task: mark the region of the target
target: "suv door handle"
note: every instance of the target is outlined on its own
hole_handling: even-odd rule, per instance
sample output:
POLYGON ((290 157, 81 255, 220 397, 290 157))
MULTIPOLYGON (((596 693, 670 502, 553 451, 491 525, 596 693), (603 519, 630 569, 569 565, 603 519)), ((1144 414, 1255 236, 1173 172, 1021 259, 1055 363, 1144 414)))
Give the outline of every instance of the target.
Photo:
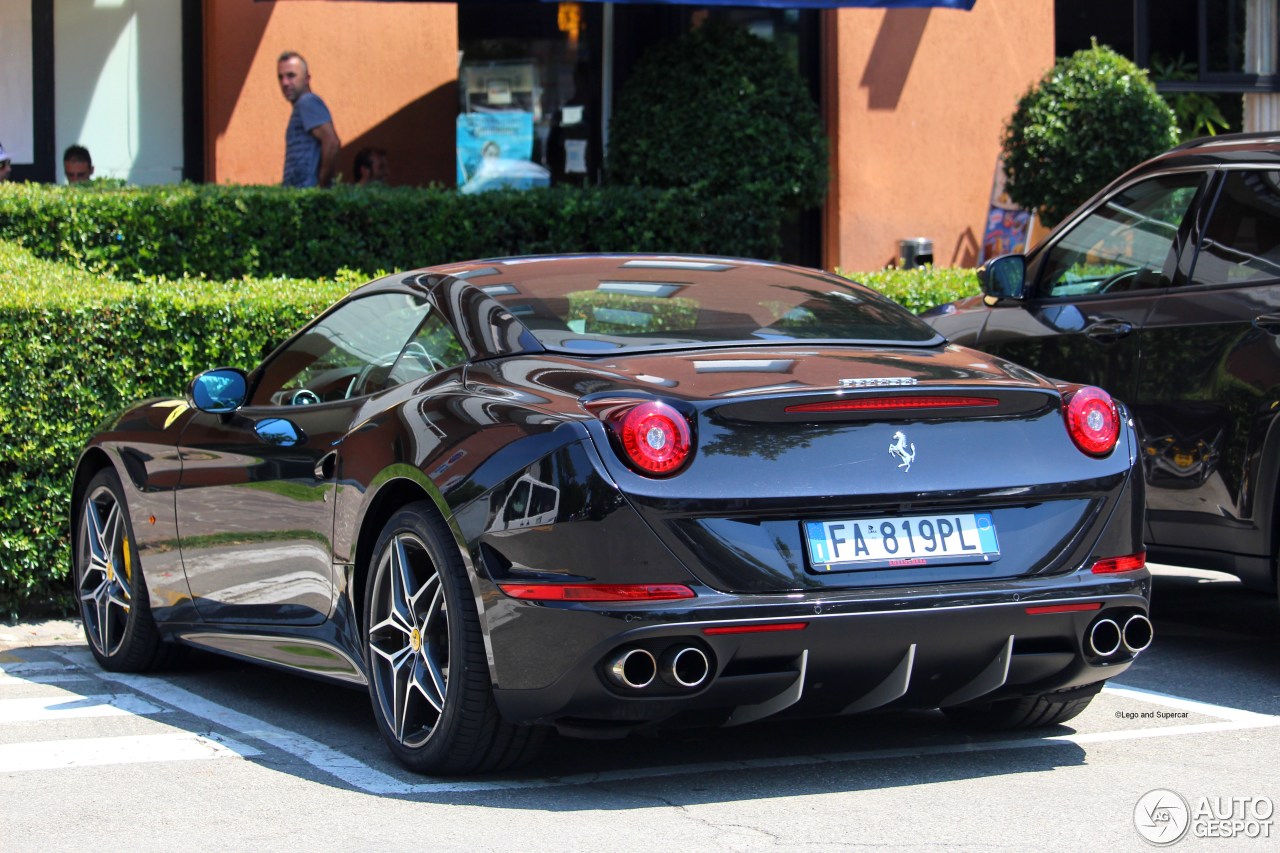
POLYGON ((1105 318, 1092 323, 1084 330, 1084 334, 1092 340, 1099 342, 1111 342, 1127 336, 1133 331, 1134 327, 1130 322, 1114 318, 1105 318))
POLYGON ((1280 336, 1280 314, 1266 314, 1256 317, 1252 322, 1253 326, 1273 336, 1280 336))

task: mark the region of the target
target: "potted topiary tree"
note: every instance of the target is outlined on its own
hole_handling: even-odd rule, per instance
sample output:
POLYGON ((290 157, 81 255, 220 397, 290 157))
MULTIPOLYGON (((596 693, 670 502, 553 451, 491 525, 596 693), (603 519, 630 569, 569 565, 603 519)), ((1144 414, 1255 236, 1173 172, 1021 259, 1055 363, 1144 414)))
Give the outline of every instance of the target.
POLYGON ((1020 206, 1039 213, 1046 225, 1056 224, 1121 172, 1177 144, 1178 138, 1175 116, 1142 69, 1109 48, 1097 45, 1062 59, 1022 97, 1006 127, 1002 142, 1009 197, 1020 206))
POLYGON ((827 179, 827 146, 819 113, 801 77, 774 46, 738 27, 710 22, 681 37, 651 49, 642 58, 621 91, 611 125, 607 169, 610 182, 655 187, 701 187, 713 193, 743 193, 751 202, 792 211, 819 205, 825 196, 827 179))

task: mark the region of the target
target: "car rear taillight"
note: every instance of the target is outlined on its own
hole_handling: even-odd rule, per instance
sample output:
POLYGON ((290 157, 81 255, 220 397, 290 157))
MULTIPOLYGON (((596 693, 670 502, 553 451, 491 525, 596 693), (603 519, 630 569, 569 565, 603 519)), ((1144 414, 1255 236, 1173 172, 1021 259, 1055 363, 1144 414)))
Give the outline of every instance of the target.
POLYGON ((606 417, 606 423, 614 435, 625 461, 642 474, 664 476, 677 472, 688 460, 692 451, 691 431, 687 419, 667 403, 648 401, 624 408, 612 408, 606 417))
POLYGON ((1143 569, 1146 565, 1146 551, 1141 551, 1133 554, 1097 560, 1091 567, 1092 573, 1103 574, 1121 573, 1143 569))
POLYGON ((1092 456, 1103 456, 1111 452, 1118 440, 1120 429, 1120 417, 1114 402, 1107 392, 1097 387, 1085 386, 1067 394, 1064 415, 1068 432, 1072 440, 1081 451, 1092 456))

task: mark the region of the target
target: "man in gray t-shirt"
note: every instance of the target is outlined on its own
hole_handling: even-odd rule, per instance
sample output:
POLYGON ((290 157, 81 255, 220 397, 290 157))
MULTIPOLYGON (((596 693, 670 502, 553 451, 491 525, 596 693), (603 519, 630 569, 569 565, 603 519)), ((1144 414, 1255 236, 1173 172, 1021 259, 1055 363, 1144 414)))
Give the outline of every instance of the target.
POLYGON ((284 97, 294 105, 286 130, 286 148, 283 177, 283 185, 297 187, 328 187, 333 180, 340 144, 328 108, 320 98, 310 91, 310 78, 308 66, 302 56, 292 51, 286 51, 278 58, 278 80, 284 97))

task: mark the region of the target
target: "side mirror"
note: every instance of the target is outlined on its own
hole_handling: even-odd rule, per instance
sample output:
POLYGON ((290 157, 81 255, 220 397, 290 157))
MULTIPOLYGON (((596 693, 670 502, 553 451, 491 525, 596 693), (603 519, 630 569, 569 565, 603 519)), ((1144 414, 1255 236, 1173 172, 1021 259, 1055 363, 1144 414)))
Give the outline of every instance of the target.
POLYGON ((257 422, 254 426, 255 433, 265 443, 272 446, 289 447, 301 443, 305 437, 300 428, 288 420, 279 418, 268 418, 257 422))
POLYGON ((189 395, 195 407, 201 411, 213 414, 229 414, 239 409, 246 402, 248 383, 246 373, 234 368, 218 368, 200 374, 193 379, 189 389, 189 395))
POLYGON ((1025 296, 1026 259, 1024 255, 1018 254, 1000 256, 989 261, 976 271, 982 291, 985 295, 997 300, 1007 299, 1020 300, 1025 296))

